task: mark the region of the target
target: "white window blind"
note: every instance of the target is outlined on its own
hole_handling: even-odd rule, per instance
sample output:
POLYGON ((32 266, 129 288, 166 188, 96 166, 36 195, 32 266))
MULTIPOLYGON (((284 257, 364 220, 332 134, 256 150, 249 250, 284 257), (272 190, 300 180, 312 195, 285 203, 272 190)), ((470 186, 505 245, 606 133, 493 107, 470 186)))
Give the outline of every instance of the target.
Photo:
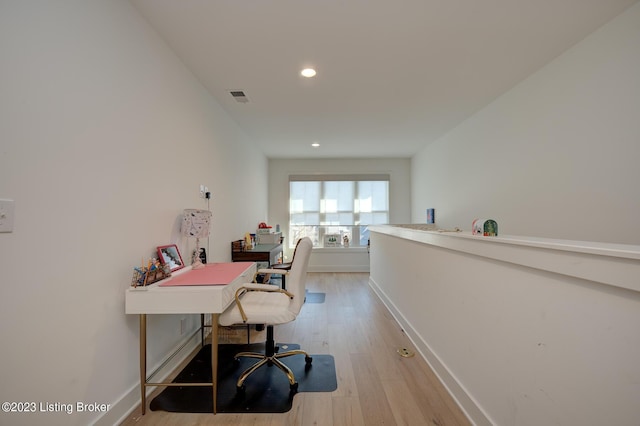
POLYGON ((368 225, 389 223, 389 174, 342 175, 315 174, 317 175, 290 175, 290 197, 289 244, 293 245, 297 239, 306 236, 311 237, 316 247, 323 246, 323 235, 339 235, 341 244, 345 234, 353 247, 366 245, 368 237, 368 225))

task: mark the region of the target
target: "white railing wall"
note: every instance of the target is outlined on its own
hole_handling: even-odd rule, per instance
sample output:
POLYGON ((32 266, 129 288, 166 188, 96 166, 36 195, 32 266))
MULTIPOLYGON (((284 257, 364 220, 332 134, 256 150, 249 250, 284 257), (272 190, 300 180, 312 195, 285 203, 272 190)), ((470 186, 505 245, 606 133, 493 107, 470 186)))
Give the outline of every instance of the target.
POLYGON ((640 417, 640 332, 640 246, 517 237, 481 237, 463 233, 427 231, 395 226, 372 226, 370 265, 370 284, 400 323, 417 348, 475 424, 516 425, 550 424, 583 425, 613 424, 634 426, 640 417))

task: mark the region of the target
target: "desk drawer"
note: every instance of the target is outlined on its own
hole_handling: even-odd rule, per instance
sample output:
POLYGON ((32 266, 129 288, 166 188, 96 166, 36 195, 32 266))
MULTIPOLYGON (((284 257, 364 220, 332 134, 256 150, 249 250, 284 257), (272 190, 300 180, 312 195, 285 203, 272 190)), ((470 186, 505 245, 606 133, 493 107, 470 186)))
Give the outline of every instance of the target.
POLYGON ((252 281, 257 270, 256 264, 254 262, 246 271, 224 288, 222 295, 220 308, 223 309, 219 312, 223 312, 227 308, 234 303, 235 298, 235 294, 238 288, 244 284, 252 282, 252 281))

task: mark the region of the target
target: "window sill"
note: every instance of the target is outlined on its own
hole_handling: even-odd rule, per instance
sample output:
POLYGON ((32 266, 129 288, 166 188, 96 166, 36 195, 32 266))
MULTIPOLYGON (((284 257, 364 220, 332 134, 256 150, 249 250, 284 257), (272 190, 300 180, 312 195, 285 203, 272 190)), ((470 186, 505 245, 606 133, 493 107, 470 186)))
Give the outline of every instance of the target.
POLYGON ((324 253, 342 253, 346 252, 353 253, 361 253, 359 252, 366 253, 367 251, 367 247, 356 246, 358 247, 350 247, 346 248, 342 247, 323 247, 313 248, 313 252, 324 253))

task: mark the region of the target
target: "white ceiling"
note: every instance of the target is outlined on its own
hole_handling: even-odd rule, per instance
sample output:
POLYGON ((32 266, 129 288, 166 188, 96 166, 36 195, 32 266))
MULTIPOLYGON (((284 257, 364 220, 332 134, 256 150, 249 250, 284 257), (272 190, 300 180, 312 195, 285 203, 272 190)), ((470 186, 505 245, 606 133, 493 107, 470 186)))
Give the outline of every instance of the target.
POLYGON ((239 0, 131 0, 226 111, 269 158, 405 157, 409 157, 451 129, 631 5, 638 0, 239 0), (319 72, 313 80, 300 77, 299 70, 311 65, 319 72), (239 103, 229 94, 229 90, 243 90, 249 99, 249 103, 239 103), (321 143, 320 148, 311 148, 311 142, 321 143))

